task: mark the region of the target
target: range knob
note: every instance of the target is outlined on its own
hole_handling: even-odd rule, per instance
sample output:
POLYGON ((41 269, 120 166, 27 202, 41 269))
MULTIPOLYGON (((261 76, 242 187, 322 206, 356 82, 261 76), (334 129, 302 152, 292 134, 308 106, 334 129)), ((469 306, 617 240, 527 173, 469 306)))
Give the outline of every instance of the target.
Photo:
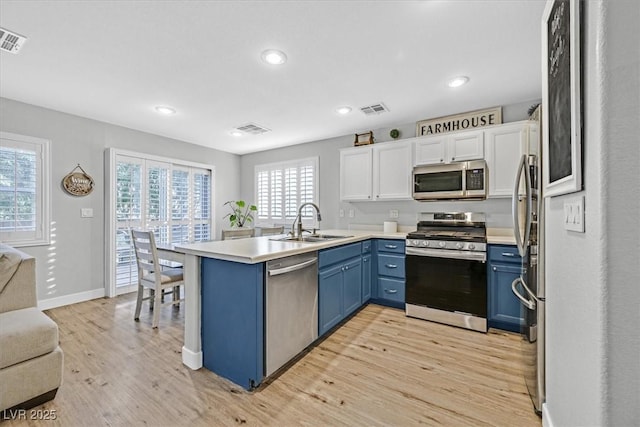
POLYGON ((468 247, 470 249, 468 250, 473 250, 475 249, 475 245, 472 243, 470 243, 468 247))
POLYGON ((424 241, 422 242, 425 247, 426 247, 430 246, 430 242, 428 241, 424 241))
POLYGON ((457 244, 456 242, 456 247, 457 249, 461 249, 463 248, 463 244, 459 242, 457 244))
POLYGON ((446 246, 446 242, 442 241, 441 241, 439 242, 438 243, 439 247, 444 248, 446 246))

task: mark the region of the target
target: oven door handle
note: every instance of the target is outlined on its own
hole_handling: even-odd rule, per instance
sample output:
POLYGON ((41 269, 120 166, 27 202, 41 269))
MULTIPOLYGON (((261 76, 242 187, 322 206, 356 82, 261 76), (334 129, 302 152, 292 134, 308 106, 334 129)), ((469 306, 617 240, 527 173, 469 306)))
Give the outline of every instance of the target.
POLYGON ((450 250, 445 250, 422 248, 406 247, 406 255, 426 256, 430 257, 454 259, 475 261, 486 262, 486 253, 473 252, 450 250))

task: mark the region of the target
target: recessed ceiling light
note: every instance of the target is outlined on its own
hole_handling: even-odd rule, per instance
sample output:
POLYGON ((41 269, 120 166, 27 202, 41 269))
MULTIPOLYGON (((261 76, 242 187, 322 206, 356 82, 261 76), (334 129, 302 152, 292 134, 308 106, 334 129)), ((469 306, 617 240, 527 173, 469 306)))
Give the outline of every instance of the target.
POLYGON ((159 114, 166 115, 172 115, 176 114, 176 110, 174 108, 167 106, 156 106, 155 109, 159 114))
POLYGON ((342 115, 345 115, 351 112, 352 110, 352 108, 348 106, 342 106, 338 108, 337 107, 336 112, 342 115))
POLYGON ((449 87, 454 88, 459 87, 465 84, 469 81, 469 78, 465 76, 458 76, 451 80, 448 84, 449 87))
POLYGON ((235 137, 239 137, 244 135, 243 134, 241 131, 235 130, 233 131, 231 131, 230 134, 235 137))
POLYGON ((287 57, 285 53, 281 51, 273 49, 269 49, 262 52, 261 56, 262 60, 269 64, 274 65, 282 65, 287 61, 287 57))

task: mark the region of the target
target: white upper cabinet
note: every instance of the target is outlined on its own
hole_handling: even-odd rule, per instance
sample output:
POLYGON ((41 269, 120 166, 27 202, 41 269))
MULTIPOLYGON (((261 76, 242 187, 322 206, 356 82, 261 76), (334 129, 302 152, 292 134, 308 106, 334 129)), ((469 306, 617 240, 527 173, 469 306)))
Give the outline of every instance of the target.
MULTIPOLYGON (((485 130, 487 148, 485 157, 489 174, 489 190, 488 197, 511 197, 514 190, 516 171, 520 159, 523 154, 536 154, 529 149, 530 140, 535 141, 536 133, 530 136, 530 131, 537 132, 534 125, 527 121, 506 124, 485 130)), ((531 144, 533 148, 537 144, 531 144)))
POLYGON ((411 183, 412 165, 412 140, 391 142, 344 149, 340 151, 340 200, 349 201, 389 200, 412 199, 411 183))
POLYGON ((373 145, 373 193, 375 200, 412 199, 412 194, 411 182, 412 176, 412 141, 398 141, 387 144, 373 145))
POLYGON ((414 144, 414 165, 423 165, 444 163, 448 163, 456 161, 464 161, 480 159, 484 158, 484 135, 482 131, 472 131, 468 132, 417 138, 414 144))
POLYGON ((372 147, 367 146, 344 149, 340 151, 340 194, 341 200, 371 200, 372 196, 372 147))
POLYGON ((450 134, 448 138, 447 149, 448 149, 447 154, 449 161, 464 161, 480 159, 484 158, 484 131, 472 131, 462 133, 450 134))
POLYGON ((434 137, 424 137, 416 139, 414 145, 414 164, 417 165, 436 164, 445 162, 446 150, 446 137, 442 136, 436 136, 434 137))

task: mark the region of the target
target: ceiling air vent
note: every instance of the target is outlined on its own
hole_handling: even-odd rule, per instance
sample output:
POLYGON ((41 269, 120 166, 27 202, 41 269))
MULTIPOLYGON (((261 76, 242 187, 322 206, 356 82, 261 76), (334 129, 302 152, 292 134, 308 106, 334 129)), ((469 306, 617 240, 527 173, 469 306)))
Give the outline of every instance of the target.
POLYGON ((12 53, 17 54, 24 43, 26 42, 27 38, 16 33, 10 31, 0 27, 0 50, 12 53))
POLYGON ((360 110, 366 115, 374 115, 381 114, 387 112, 389 112, 389 109, 382 103, 379 103, 371 105, 368 106, 360 107, 360 110))
POLYGON ((236 127, 236 131, 237 130, 241 132, 256 135, 262 134, 270 131, 270 129, 251 123, 249 123, 244 125, 236 127))

